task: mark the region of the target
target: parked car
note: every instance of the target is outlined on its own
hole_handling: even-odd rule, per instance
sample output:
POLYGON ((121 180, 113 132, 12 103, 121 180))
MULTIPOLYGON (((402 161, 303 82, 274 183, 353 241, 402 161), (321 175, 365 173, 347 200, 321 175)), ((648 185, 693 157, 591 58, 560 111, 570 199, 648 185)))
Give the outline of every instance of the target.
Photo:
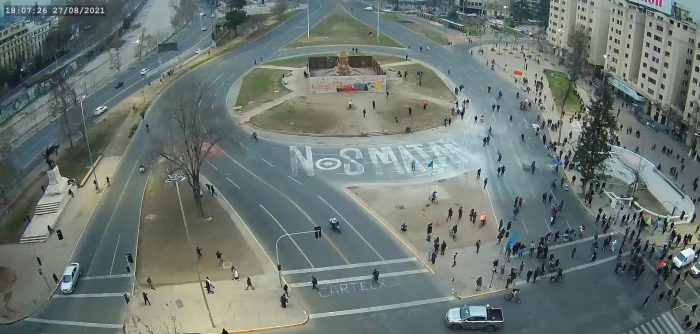
POLYGON ((498 308, 494 308, 483 306, 469 306, 465 305, 463 306, 449 309, 446 314, 445 319, 446 323, 449 328, 454 330, 461 329, 471 329, 491 331, 502 328, 504 324, 502 309, 498 308))
POLYGON ((205 26, 201 26, 201 31, 206 31, 207 29, 207 27, 205 26))
POLYGON ((143 68, 142 70, 141 68, 140 75, 144 76, 145 74, 146 76, 146 74, 149 70, 147 68, 143 68))
POLYGON ((200 54, 202 50, 200 49, 202 48, 198 48, 195 50, 195 54, 200 54))
POLYGON ((682 251, 672 259, 673 265, 677 268, 681 268, 691 263, 696 257, 695 251, 691 248, 687 248, 682 251))
POLYGON ((94 115, 97 116, 102 114, 108 110, 108 107, 106 106, 98 106, 94 111, 94 115))
POLYGON ((60 287, 61 292, 65 294, 69 294, 73 292, 76 288, 79 277, 80 277, 81 271, 79 263, 69 263, 65 269, 61 280, 60 287))
POLYGON ((367 11, 371 11, 374 9, 370 6, 366 7, 363 9, 367 11))
POLYGON ((121 88, 124 84, 124 82, 122 81, 119 82, 114 85, 115 90, 116 89, 121 88))
POLYGON ((696 262, 690 269, 691 275, 694 277, 700 277, 700 262, 696 262))

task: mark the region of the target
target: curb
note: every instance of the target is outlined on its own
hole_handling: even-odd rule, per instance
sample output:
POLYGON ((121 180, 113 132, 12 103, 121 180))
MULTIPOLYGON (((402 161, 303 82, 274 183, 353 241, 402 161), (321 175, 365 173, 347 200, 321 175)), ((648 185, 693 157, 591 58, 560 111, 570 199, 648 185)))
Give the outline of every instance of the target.
POLYGON ((476 298, 493 294, 505 291, 508 289, 500 289, 496 290, 478 293, 470 295, 463 296, 458 293, 457 292, 456 297, 460 300, 467 299, 476 298))
MULTIPOLYGON (((256 328, 240 330, 232 331, 227 331, 230 333, 248 333, 260 331, 265 331, 269 330, 289 328, 301 326, 307 324, 310 319, 309 314, 304 310, 305 319, 303 321, 296 323, 281 325, 272 326, 256 328)), ((221 332, 215 332, 211 334, 217 334, 221 332)))
POLYGON ((86 174, 80 182, 78 186, 82 188, 90 177, 94 172, 94 171, 101 160, 103 156, 101 155, 97 157, 97 158, 91 166, 87 173, 86 174))

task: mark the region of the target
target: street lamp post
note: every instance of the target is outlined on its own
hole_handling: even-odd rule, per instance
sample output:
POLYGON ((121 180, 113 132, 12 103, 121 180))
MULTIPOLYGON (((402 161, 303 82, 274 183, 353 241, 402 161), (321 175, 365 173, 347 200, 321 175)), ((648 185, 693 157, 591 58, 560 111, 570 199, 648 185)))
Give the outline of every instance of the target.
POLYGON ((79 98, 79 100, 83 124, 84 128, 84 136, 86 141, 86 145, 88 150, 89 157, 92 169, 96 190, 100 191, 98 180, 97 182, 96 167, 94 164, 93 157, 92 157, 88 134, 86 124, 85 118, 84 114, 83 101, 86 97, 87 96, 83 96, 79 98))
POLYGON ((310 0, 307 0, 307 34, 307 38, 310 38, 310 0))
POLYGON ((376 34, 377 42, 379 42, 379 17, 380 11, 379 6, 380 8, 380 4, 379 0, 377 0, 377 29, 376 34))
POLYGON ((318 231, 314 230, 310 230, 312 231, 307 231, 291 233, 286 233, 278 237, 275 244, 276 261, 277 265, 279 282, 280 282, 280 287, 283 287, 283 283, 281 271, 281 264, 279 258, 279 253, 278 244, 281 239, 285 237, 290 237, 296 235, 312 233, 316 233, 318 231))

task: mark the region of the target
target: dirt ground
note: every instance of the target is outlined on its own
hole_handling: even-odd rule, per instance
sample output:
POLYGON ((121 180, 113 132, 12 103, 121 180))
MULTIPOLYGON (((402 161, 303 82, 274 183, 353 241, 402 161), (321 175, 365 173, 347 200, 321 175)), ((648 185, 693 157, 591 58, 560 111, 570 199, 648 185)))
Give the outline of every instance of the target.
POLYGON ((332 135, 352 135, 390 133, 403 133, 408 126, 415 131, 442 125, 445 118, 451 117, 450 109, 454 100, 454 96, 436 74, 422 65, 415 64, 408 67, 398 66, 394 68, 409 71, 409 79, 398 78, 394 71, 387 71, 387 85, 390 95, 388 99, 384 93, 364 93, 350 94, 346 93, 314 94, 309 93, 308 83, 300 70, 293 71, 292 75, 287 77, 287 86, 293 93, 289 95, 287 100, 250 118, 251 124, 259 128, 298 133, 332 135), (422 70, 425 78, 422 86, 418 86, 416 79, 412 77, 411 71, 422 70), (349 99, 353 101, 354 110, 346 110, 349 99), (425 111, 422 106, 423 101, 428 102, 425 111), (375 101, 375 109, 372 108, 372 101, 375 101), (363 118, 363 110, 367 111, 363 118))
POLYGON ((346 12, 342 10, 337 10, 310 30, 310 39, 303 35, 287 47, 293 48, 298 47, 324 45, 340 45, 344 44, 357 46, 366 45, 381 45, 395 47, 401 46, 381 32, 378 40, 374 34, 376 28, 370 27, 355 19, 346 12))
POLYGON ((485 210, 488 217, 493 217, 488 200, 478 182, 472 177, 465 175, 420 185, 412 184, 393 186, 360 186, 348 188, 352 193, 363 201, 365 205, 381 216, 386 223, 397 229, 404 221, 408 226, 408 231, 400 234, 404 240, 408 242, 419 252, 425 251, 426 245, 426 230, 429 223, 433 224, 432 239, 438 237, 442 240, 446 240, 449 248, 454 249, 473 246, 477 240, 481 240, 482 244, 495 240, 497 230, 490 225, 481 228, 476 224, 469 223, 469 213, 472 208, 479 214, 485 210), (436 190, 438 194, 437 204, 430 204, 428 200, 428 194, 436 190), (448 233, 455 223, 458 227, 457 238, 453 241, 448 233), (446 221, 448 208, 453 209, 453 216, 451 221, 446 221), (463 216, 461 220, 457 219, 459 206, 463 207, 463 216))
POLYGON ((138 245, 138 262, 137 279, 140 285, 145 285, 146 279, 150 275, 155 285, 168 284, 177 284, 197 281, 196 271, 193 266, 193 256, 197 257, 194 247, 201 246, 203 255, 197 262, 202 278, 207 276, 214 280, 231 279, 230 264, 237 268, 241 277, 258 275, 263 273, 262 265, 255 256, 252 249, 233 222, 232 217, 221 207, 216 199, 206 195, 203 202, 206 218, 211 217, 210 221, 201 216, 194 203, 191 191, 186 182, 181 182, 179 186, 189 231, 194 245, 189 246, 178 202, 177 193, 174 184, 164 182, 165 168, 163 164, 153 167, 146 190, 138 245), (217 266, 216 250, 222 251, 226 269, 217 266))

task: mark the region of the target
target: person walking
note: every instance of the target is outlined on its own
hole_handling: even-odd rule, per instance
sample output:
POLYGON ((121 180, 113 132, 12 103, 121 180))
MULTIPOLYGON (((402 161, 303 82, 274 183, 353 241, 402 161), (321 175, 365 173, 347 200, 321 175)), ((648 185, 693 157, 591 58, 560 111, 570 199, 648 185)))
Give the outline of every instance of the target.
POLYGON ((255 290, 254 285, 253 287, 252 282, 249 276, 248 277, 247 275, 246 280, 247 285, 245 290, 248 290, 250 288, 253 290, 255 290))
POLYGON ((205 282, 205 286, 208 294, 214 294, 214 290, 213 292, 214 286, 210 280, 209 277, 206 277, 205 282))
POLYGON ((236 266, 232 266, 231 269, 232 275, 232 279, 236 281, 240 280, 239 279, 239 273, 235 267, 236 266))
POLYGON ((647 295, 644 300, 642 304, 642 309, 645 309, 650 297, 651 296, 647 295))
POLYGON ((196 246, 196 251, 198 258, 201 258, 202 256, 202 248, 201 248, 198 246, 196 246))
POLYGON ((287 293, 283 293, 280 297, 281 307, 283 308, 287 308, 288 298, 286 294, 287 293))
POLYGON ((151 303, 149 300, 148 295, 146 292, 142 292, 143 297, 144 301, 144 305, 149 305, 150 307, 151 303))
POLYGON ((217 249, 216 255, 217 261, 217 265, 218 267, 222 267, 223 265, 222 253, 218 250, 217 249))
POLYGON ((529 281, 531 278, 533 274, 533 270, 531 269, 530 268, 527 272, 526 277, 526 283, 529 283, 529 281))
POLYGON ((452 219, 453 211, 451 207, 448 210, 447 218, 446 221, 450 221, 452 219))
POLYGON ((574 247, 571 252, 571 259, 573 259, 575 255, 576 251, 576 248, 574 247))
POLYGON ((312 285, 312 289, 320 292, 320 291, 317 286, 318 282, 316 278, 313 275, 312 277, 311 283, 312 285))
POLYGON ((441 256, 445 255, 445 251, 447 248, 446 240, 445 242, 444 239, 440 247, 440 254, 441 256))
POLYGON ((456 258, 458 253, 456 251, 453 256, 453 263, 451 267, 455 267, 456 265, 456 258))
POLYGON ((111 186, 110 178, 108 177, 106 177, 106 180, 107 186, 111 186))
POLYGON ((693 315, 695 315, 695 312, 697 308, 698 304, 693 304, 695 305, 692 305, 690 314, 693 315))
POLYGON ((480 240, 481 239, 477 240, 475 245, 476 247, 476 254, 480 253, 479 252, 481 242, 480 241, 480 240))
POLYGON ((533 274, 533 284, 537 283, 536 282, 537 277, 540 275, 540 268, 536 268, 533 274))
POLYGON ((152 290, 156 290, 153 285, 152 282, 152 280, 150 276, 148 276, 147 279, 147 281, 146 281, 149 286, 152 290))
POLYGON ((485 189, 488 182, 488 178, 485 178, 484 180, 484 184, 483 188, 485 189))
POLYGON ((476 286, 476 291, 480 291, 481 290, 482 282, 482 278, 481 276, 477 278, 476 282, 477 288, 476 286))

